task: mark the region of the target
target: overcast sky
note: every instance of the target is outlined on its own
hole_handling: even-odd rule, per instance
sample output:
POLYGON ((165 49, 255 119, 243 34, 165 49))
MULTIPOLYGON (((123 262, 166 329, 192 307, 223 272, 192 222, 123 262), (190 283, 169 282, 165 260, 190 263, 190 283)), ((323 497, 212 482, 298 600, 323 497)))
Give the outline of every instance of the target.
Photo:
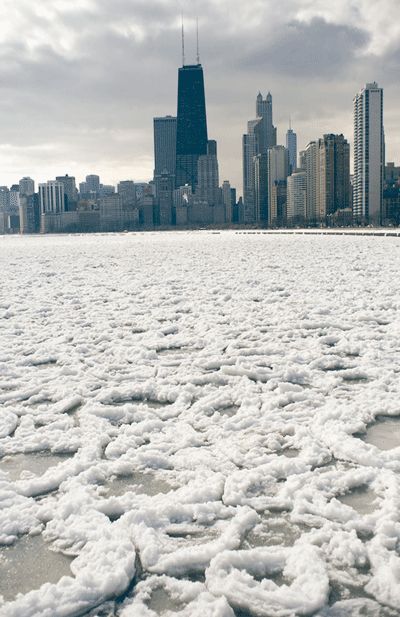
POLYGON ((115 183, 121 179, 147 180, 151 178, 153 167, 152 116, 176 113, 177 70, 181 62, 180 13, 182 5, 186 20, 187 61, 195 61, 195 13, 199 13, 202 63, 205 71, 209 137, 218 140, 221 180, 229 179, 241 189, 241 140, 247 121, 253 117, 257 92, 272 92, 274 105, 274 122, 278 127, 278 143, 284 143, 289 116, 298 135, 299 147, 327 132, 343 133, 352 141, 352 98, 367 81, 378 81, 385 91, 385 125, 387 160, 400 161, 400 0, 197 0, 49 0, 0 0, 0 185, 9 185, 28 174, 40 182, 68 172, 80 182, 87 173, 98 173, 104 183, 115 183))

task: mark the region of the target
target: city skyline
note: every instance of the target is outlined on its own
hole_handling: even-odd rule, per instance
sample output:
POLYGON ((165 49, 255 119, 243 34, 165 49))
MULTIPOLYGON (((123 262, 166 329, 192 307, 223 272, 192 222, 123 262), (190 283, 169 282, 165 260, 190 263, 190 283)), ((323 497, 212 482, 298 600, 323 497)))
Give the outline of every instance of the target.
MULTIPOLYGON (((3 50, 2 82, 6 85, 7 98, 3 96, 0 125, 3 138, 0 150, 1 184, 11 185, 27 174, 42 182, 66 173, 82 178, 88 173, 98 173, 105 183, 117 184, 120 179, 149 180, 153 173, 152 117, 176 113, 176 82, 171 79, 180 63, 180 21, 177 8, 154 2, 154 14, 159 8, 159 17, 151 16, 140 3, 121 2, 110 20, 106 21, 106 9, 101 2, 78 2, 68 11, 56 0, 46 2, 41 14, 22 0, 6 15, 10 4, 7 0, 0 9, 3 50), (27 27, 24 43, 17 43, 14 32, 27 27), (74 29, 78 22, 82 30, 81 35, 74 29)), ((399 53, 396 26, 389 17, 395 3, 388 0, 377 14, 370 1, 358 0, 351 11, 342 2, 330 9, 315 1, 312 8, 300 1, 285 1, 287 19, 274 15, 266 22, 269 2, 252 18, 235 4, 222 27, 222 2, 208 2, 200 15, 201 57, 207 74, 206 89, 209 132, 218 142, 221 179, 228 178, 241 195, 241 139, 246 121, 253 115, 253 100, 259 90, 274 95, 274 124, 278 126, 278 144, 284 144, 290 115, 300 150, 310 141, 326 133, 343 133, 352 145, 352 101, 361 84, 376 80, 385 90, 386 160, 398 160, 400 156, 400 120, 396 108, 399 87, 394 78, 399 53), (269 33, 268 44, 260 43, 261 31, 269 33), (233 47, 241 49, 241 58, 233 47), (301 48, 302 54, 292 53, 301 48)), ((187 63, 195 60, 195 22, 186 4, 187 63)))
POLYGON ((184 34, 182 25, 182 66, 178 70, 177 117, 167 116, 153 118, 154 152, 154 179, 141 187, 132 180, 121 180, 117 187, 101 183, 98 175, 87 175, 77 191, 76 178, 67 174, 38 185, 38 194, 34 194, 34 181, 28 177, 21 178, 18 185, 0 187, 1 233, 36 233, 105 231, 242 224, 264 227, 325 226, 399 224, 400 200, 400 169, 392 162, 385 166, 385 137, 383 121, 383 89, 375 82, 366 84, 354 97, 354 180, 350 175, 350 145, 343 134, 327 134, 308 143, 305 149, 300 151, 297 164, 297 135, 290 126, 286 135, 286 147, 277 143, 277 130, 273 123, 273 98, 270 92, 264 97, 260 91, 256 98, 255 119, 248 121, 242 143, 244 195, 236 202, 237 190, 227 180, 220 184, 217 141, 208 139, 206 104, 203 70, 198 51, 196 64, 185 64, 184 34))

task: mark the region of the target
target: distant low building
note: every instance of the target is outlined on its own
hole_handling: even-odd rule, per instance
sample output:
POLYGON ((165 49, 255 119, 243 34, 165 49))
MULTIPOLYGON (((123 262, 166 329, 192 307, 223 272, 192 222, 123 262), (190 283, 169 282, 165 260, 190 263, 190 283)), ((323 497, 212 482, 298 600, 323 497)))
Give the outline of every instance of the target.
POLYGON ((100 231, 100 210, 98 202, 95 200, 80 200, 77 205, 78 221, 79 231, 86 233, 91 233, 100 231))
POLYGON ((49 182, 39 184, 39 197, 41 212, 42 215, 47 214, 59 214, 65 212, 65 207, 64 186, 61 182, 55 181, 47 181, 49 182))
POLYGON ((172 225, 173 219, 173 195, 175 182, 173 174, 166 172, 159 174, 157 181, 157 195, 156 199, 157 205, 157 213, 155 217, 156 224, 162 227, 168 227, 172 225))
POLYGON ((123 231, 123 215, 122 200, 119 194, 114 194, 102 197, 98 200, 100 215, 100 227, 102 231, 123 231))
POLYGON ((385 189, 383 193, 383 224, 388 225, 388 224, 393 225, 400 226, 400 185, 395 185, 385 189))
POLYGON ((29 177, 23 177, 19 182, 19 191, 20 195, 30 196, 34 194, 35 192, 35 184, 34 180, 29 177))
POLYGON ((28 195, 24 193, 20 197, 19 213, 20 223, 20 234, 32 234, 40 231, 40 213, 39 196, 36 194, 32 194, 28 195))
POLYGON ((153 195, 145 195, 138 201, 137 205, 139 214, 139 226, 145 229, 153 229, 155 222, 155 200, 153 195))
POLYGON ((400 184, 400 166, 396 166, 394 162, 387 162, 384 172, 384 180, 385 188, 394 184, 400 184))

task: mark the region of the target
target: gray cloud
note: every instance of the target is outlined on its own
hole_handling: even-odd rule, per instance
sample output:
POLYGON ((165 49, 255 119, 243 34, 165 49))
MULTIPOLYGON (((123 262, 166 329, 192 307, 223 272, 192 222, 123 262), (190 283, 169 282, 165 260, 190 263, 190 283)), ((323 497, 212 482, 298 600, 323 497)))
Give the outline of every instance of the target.
MULTIPOLYGON (((40 181, 68 171, 81 179, 86 173, 98 171, 106 183, 129 177, 139 180, 149 178, 152 172, 152 116, 174 113, 176 108, 177 69, 180 60, 179 5, 162 0, 83 0, 68 4, 60 0, 44 0, 40 8, 26 0, 18 0, 19 10, 0 13, 0 80, 2 92, 0 99, 0 184, 10 184, 29 172, 40 181)), ((400 52, 395 33, 379 55, 370 51, 380 35, 373 24, 357 19, 358 27, 354 28, 348 20, 354 16, 354 4, 365 10, 369 0, 353 0, 353 13, 347 14, 346 3, 337 2, 331 13, 310 15, 310 4, 304 0, 282 0, 278 9, 272 0, 253 0, 245 4, 237 0, 209 0, 201 3, 200 19, 202 59, 205 70, 210 135, 219 141, 221 175, 241 186, 241 136, 254 112, 254 100, 258 90, 273 92, 275 117, 282 143, 290 113, 301 145, 327 131, 352 133, 352 96, 367 81, 378 79, 386 89, 388 156, 400 158, 400 120, 397 115, 398 79, 400 52)), ((194 20, 189 18, 195 3, 185 2, 188 58, 194 57, 194 20)))
POLYGON ((305 77, 309 79, 330 79, 347 72, 356 59, 356 55, 359 50, 365 47, 369 40, 368 34, 362 30, 342 25, 331 24, 320 18, 315 18, 308 23, 296 21, 289 22, 279 34, 279 38, 268 45, 268 41, 256 41, 260 46, 244 57, 241 65, 247 70, 260 70, 272 63, 272 70, 276 73, 280 73, 292 78, 305 77))

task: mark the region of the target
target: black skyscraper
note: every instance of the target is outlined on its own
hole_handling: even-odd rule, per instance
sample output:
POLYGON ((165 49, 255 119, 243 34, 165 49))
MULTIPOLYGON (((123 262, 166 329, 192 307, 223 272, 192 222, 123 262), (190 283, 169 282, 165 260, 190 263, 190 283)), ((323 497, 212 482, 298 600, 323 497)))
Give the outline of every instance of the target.
POLYGON ((176 188, 187 184, 191 185, 194 191, 197 184, 197 165, 199 156, 207 154, 207 143, 208 139, 203 70, 201 64, 187 65, 179 69, 178 84, 177 138, 176 157, 176 188))

